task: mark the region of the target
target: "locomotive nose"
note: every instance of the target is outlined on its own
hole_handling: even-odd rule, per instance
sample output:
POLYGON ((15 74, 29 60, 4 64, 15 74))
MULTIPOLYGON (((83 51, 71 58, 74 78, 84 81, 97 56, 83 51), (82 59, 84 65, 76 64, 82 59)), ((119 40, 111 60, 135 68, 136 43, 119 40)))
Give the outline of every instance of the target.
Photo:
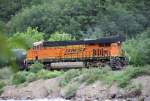
POLYGON ((19 65, 20 69, 25 69, 25 65, 24 61, 26 58, 27 53, 26 50, 22 49, 14 49, 12 50, 14 55, 15 56, 17 65, 19 65))

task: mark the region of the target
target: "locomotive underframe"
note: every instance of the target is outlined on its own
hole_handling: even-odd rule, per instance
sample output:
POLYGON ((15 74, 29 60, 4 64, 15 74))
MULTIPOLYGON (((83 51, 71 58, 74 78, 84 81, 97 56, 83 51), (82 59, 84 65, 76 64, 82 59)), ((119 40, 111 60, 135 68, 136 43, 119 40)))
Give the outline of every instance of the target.
POLYGON ((103 67, 107 65, 111 67, 113 69, 122 69, 126 64, 127 66, 128 61, 126 57, 112 57, 108 56, 110 57, 94 57, 78 58, 66 58, 50 59, 45 59, 39 60, 41 59, 35 60, 37 59, 33 60, 27 60, 26 63, 26 67, 28 67, 36 61, 41 62, 43 65, 44 63, 45 68, 50 69, 57 69, 53 67, 52 68, 51 63, 66 62, 82 62, 84 63, 84 67, 88 67, 86 68, 93 67, 103 67))

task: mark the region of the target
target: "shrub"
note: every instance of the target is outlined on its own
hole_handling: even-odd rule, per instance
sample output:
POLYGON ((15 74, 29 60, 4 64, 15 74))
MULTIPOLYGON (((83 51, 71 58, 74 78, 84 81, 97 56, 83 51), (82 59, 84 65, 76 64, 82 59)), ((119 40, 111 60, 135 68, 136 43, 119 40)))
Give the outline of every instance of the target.
POLYGON ((37 79, 36 74, 31 72, 27 75, 26 80, 27 82, 31 82, 37 79))
POLYGON ((140 33, 142 34, 133 39, 127 40, 125 44, 124 42, 124 49, 126 52, 126 53, 130 59, 130 64, 132 64, 136 66, 148 64, 150 64, 150 59, 149 61, 150 55, 150 50, 149 52, 150 48, 149 49, 150 45, 150 39, 149 32, 150 34, 150 29, 148 29, 142 33, 140 33))
POLYGON ((133 85, 135 84, 131 84, 127 86, 126 89, 127 91, 134 92, 141 92, 143 88, 141 84, 133 85))
POLYGON ((0 89, 2 89, 5 85, 6 84, 2 81, 0 81, 0 89))
POLYGON ((0 96, 3 92, 3 89, 0 89, 0 96))
POLYGON ((64 87, 64 96, 63 94, 64 98, 68 99, 74 96, 75 96, 75 94, 79 86, 79 84, 75 83, 72 83, 68 84, 68 85, 64 87))
POLYGON ((25 82, 26 81, 26 77, 28 74, 28 72, 24 71, 22 72, 17 72, 17 73, 13 75, 12 80, 12 84, 13 84, 17 85, 25 82))
POLYGON ((44 66, 42 66, 44 65, 38 62, 36 62, 29 67, 30 71, 31 72, 36 73, 41 70, 42 70, 44 66))
POLYGON ((52 34, 51 33, 51 37, 50 35, 49 41, 60 41, 69 40, 73 40, 70 34, 63 32, 56 32, 52 34))
POLYGON ((63 76, 63 78, 60 82, 60 86, 64 86, 68 84, 72 79, 80 75, 81 72, 77 69, 74 69, 70 70, 66 72, 65 73, 63 76))
POLYGON ((129 66, 123 71, 119 71, 109 75, 109 76, 106 81, 110 81, 111 84, 113 81, 116 81, 120 87, 124 88, 125 87, 129 84, 130 80, 137 77, 141 75, 150 75, 150 69, 145 67, 135 67, 129 66))
POLYGON ((50 71, 42 69, 43 70, 40 70, 37 74, 37 78, 47 79, 52 78, 59 76, 63 74, 63 72, 59 71, 50 71))
POLYGON ((0 69, 0 79, 9 79, 12 74, 12 73, 9 67, 5 67, 5 68, 0 69))
POLYGON ((150 75, 150 68, 145 67, 147 66, 140 67, 136 67, 128 66, 125 70, 123 75, 125 75, 129 77, 130 79, 135 78, 142 75, 150 75))
POLYGON ((0 81, 0 96, 3 91, 3 88, 6 84, 2 81, 0 81))
POLYGON ((54 78, 63 74, 62 72, 58 71, 54 71, 50 72, 50 70, 45 76, 45 78, 54 78))
POLYGON ((95 68, 93 69, 83 69, 82 71, 84 79, 85 80, 82 79, 83 82, 84 80, 87 84, 94 83, 96 80, 101 79, 101 80, 105 78, 107 74, 107 71, 104 69, 95 68))
POLYGON ((38 30, 36 29, 34 29, 30 27, 24 32, 18 32, 14 34, 12 34, 14 35, 8 38, 9 47, 14 48, 23 48, 27 49, 31 47, 32 47, 32 45, 34 42, 43 40, 43 37, 44 33, 36 31, 38 30))

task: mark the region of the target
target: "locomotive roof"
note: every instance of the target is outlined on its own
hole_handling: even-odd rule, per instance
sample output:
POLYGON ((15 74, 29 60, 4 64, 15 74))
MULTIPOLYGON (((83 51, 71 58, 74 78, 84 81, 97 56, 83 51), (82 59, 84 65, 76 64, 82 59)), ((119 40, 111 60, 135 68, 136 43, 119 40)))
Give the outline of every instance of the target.
POLYGON ((71 41, 44 41, 43 44, 44 47, 48 47, 61 46, 73 45, 77 45, 92 44, 106 44, 118 42, 122 42, 125 41, 125 37, 122 35, 118 35, 114 36, 101 38, 94 40, 85 40, 71 41))

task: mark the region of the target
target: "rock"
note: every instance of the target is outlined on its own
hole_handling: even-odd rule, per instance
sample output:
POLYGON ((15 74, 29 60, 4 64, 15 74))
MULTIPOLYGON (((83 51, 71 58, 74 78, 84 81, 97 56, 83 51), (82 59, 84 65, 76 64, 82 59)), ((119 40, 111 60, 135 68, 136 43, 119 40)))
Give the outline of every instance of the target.
POLYGON ((108 94, 109 92, 108 98, 112 99, 116 98, 117 94, 119 94, 119 90, 117 86, 117 84, 113 84, 109 89, 108 94))
POLYGON ((144 101, 150 101, 150 96, 148 96, 144 98, 144 101))
POLYGON ((107 86, 102 83, 103 82, 98 81, 97 82, 91 85, 85 86, 81 88, 78 90, 77 89, 76 97, 74 98, 79 99, 79 97, 81 101, 83 100, 84 101, 88 101, 99 100, 107 98, 106 92, 107 88, 107 86))
POLYGON ((142 89, 141 87, 142 91, 143 92, 141 92, 143 96, 150 96, 150 76, 148 76, 144 75, 146 76, 141 76, 136 78, 131 81, 133 83, 131 84, 137 85, 141 85, 142 89))
POLYGON ((5 88, 4 87, 4 91, 1 96, 2 98, 15 99, 19 99, 24 100, 31 99, 44 98, 51 95, 52 96, 58 97, 60 87, 59 86, 59 80, 61 79, 57 78, 53 78, 55 79, 44 80, 40 79, 42 80, 38 80, 30 83, 25 87, 22 87, 8 86, 5 88), (50 92, 49 90, 50 88, 50 92))
POLYGON ((46 88, 48 91, 49 95, 48 96, 49 98, 53 98, 60 97, 60 91, 61 89, 59 85, 59 80, 60 82, 61 78, 55 78, 47 80, 46 80, 44 84, 46 88))

